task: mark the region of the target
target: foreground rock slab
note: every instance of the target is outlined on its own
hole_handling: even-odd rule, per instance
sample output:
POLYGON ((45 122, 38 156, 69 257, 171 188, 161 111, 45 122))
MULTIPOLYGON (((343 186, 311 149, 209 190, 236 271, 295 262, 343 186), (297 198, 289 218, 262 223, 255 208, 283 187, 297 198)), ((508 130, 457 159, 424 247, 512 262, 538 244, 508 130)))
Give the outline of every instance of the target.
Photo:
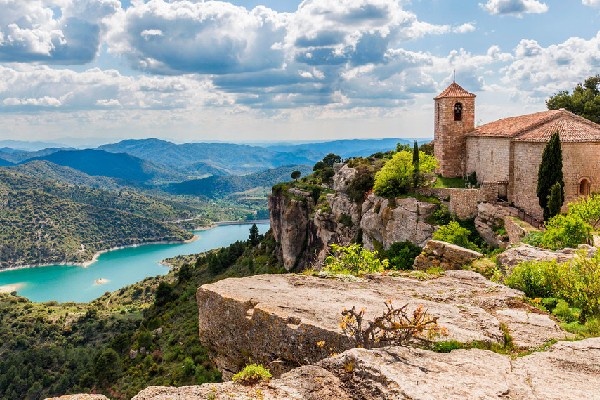
POLYGON ((207 384, 195 387, 173 388, 150 387, 138 394, 133 400, 178 400, 199 398, 228 399, 236 398, 240 400, 261 398, 267 400, 301 399, 318 400, 348 399, 361 400, 394 399, 431 400, 437 399, 454 400, 474 399, 531 400, 585 400, 597 399, 600 392, 600 337, 579 342, 559 342, 545 351, 514 359, 485 350, 457 350, 444 354, 418 349, 402 347, 392 347, 372 350, 354 349, 324 360, 316 365, 298 368, 270 382, 251 387, 247 387, 229 382, 222 384, 207 384))
POLYGON ((197 293, 200 341, 211 350, 215 362, 226 380, 250 362, 260 363, 268 367, 276 377, 298 366, 316 363, 332 354, 352 348, 354 344, 343 334, 339 326, 341 311, 345 308, 366 308, 366 319, 371 320, 385 309, 384 302, 391 299, 396 306, 408 304, 410 309, 423 305, 431 315, 439 318, 438 323, 450 333, 440 340, 454 340, 464 343, 476 341, 503 344, 506 328, 513 337, 513 341, 524 347, 537 347, 552 339, 564 339, 567 335, 549 317, 523 303, 523 293, 492 282, 471 271, 448 271, 442 276, 431 280, 376 275, 363 279, 340 280, 300 275, 265 275, 242 278, 231 278, 200 287, 197 293), (518 314, 505 310, 521 310, 518 314))
POLYGON ((458 270, 474 261, 483 257, 482 253, 468 249, 446 242, 435 240, 428 240, 420 255, 415 258, 413 265, 414 269, 419 270, 426 270, 433 267, 437 267, 446 270, 458 270))
POLYGON ((103 395, 93 394, 77 394, 73 395, 64 395, 60 397, 48 398, 44 400, 109 400, 108 398, 103 395))

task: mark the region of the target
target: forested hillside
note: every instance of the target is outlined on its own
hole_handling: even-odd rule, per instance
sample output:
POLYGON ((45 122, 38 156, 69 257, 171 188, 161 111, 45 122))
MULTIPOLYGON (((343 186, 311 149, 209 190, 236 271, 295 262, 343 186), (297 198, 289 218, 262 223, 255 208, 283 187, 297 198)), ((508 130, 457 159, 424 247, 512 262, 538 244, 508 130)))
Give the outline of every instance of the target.
POLYGON ((0 268, 26 264, 80 262, 89 260, 97 250, 151 241, 190 239, 191 234, 173 225, 162 222, 179 217, 190 217, 189 212, 135 192, 114 192, 78 186, 60 184, 33 178, 7 170, 0 170, 0 268))

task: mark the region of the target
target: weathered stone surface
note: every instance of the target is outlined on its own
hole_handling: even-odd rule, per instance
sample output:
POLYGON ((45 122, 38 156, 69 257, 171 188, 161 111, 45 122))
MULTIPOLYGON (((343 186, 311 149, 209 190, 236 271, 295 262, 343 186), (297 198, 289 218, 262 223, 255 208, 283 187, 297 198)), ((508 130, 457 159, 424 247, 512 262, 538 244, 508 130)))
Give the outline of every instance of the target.
POLYGON ((504 225, 507 232, 508 237, 509 241, 509 245, 514 245, 520 243, 525 236, 531 232, 539 230, 534 227, 526 222, 516 217, 512 216, 504 216, 504 225))
POLYGON ((434 240, 429 240, 425 246, 421 254, 415 258, 413 268, 419 270, 426 270, 432 267, 439 267, 445 270, 456 270, 460 269, 471 262, 484 256, 481 253, 452 244, 446 242, 434 240))
POLYGON ((545 314, 535 309, 522 309, 509 308, 496 310, 496 315, 499 321, 510 327, 511 335, 514 346, 521 348, 535 348, 543 345, 554 338, 560 337, 571 336, 563 332, 556 323, 545 314))
POLYGON ((509 241, 509 235, 499 235, 495 232, 500 228, 505 226, 505 217, 518 216, 518 210, 514 208, 510 207, 487 203, 479 203, 477 207, 477 215, 475 219, 475 226, 477 231, 488 244, 494 247, 506 248, 509 241))
MULTIPOLYGON (((211 349, 216 364, 227 379, 251 360, 269 367, 276 376, 297 366, 314 363, 334 352, 340 352, 353 346, 338 326, 343 308, 366 308, 366 319, 372 319, 384 310, 384 302, 390 299, 398 306, 406 304, 413 308, 423 305, 431 315, 439 318, 439 324, 448 329, 449 335, 442 340, 456 340, 462 342, 481 341, 495 343, 503 343, 503 331, 496 311, 513 308, 533 310, 521 301, 523 293, 491 282, 478 274, 468 271, 448 271, 445 276, 425 281, 407 277, 375 276, 353 281, 298 275, 267 275, 225 280, 201 287, 197 294, 199 310, 199 330, 201 342, 211 349), (322 348, 316 344, 321 341, 326 342, 322 348)), ((562 339, 565 335, 548 316, 540 315, 547 320, 545 324, 532 324, 528 339, 521 342, 538 345, 550 338, 562 339)), ((503 321, 511 332, 517 334, 523 330, 520 320, 515 323, 503 315, 503 321)))
POLYGON ((513 267, 524 261, 546 261, 555 260, 560 263, 567 262, 571 260, 577 255, 578 251, 583 251, 587 256, 591 257, 596 253, 597 248, 586 245, 580 245, 578 249, 566 249, 555 251, 537 248, 527 244, 521 244, 518 246, 510 248, 497 256, 497 259, 500 267, 504 269, 506 273, 509 273, 513 267))
POLYGON ((436 205, 411 198, 397 199, 392 202, 376 195, 370 194, 362 205, 362 217, 360 224, 363 234, 363 241, 365 248, 372 250, 376 241, 382 244, 385 249, 389 248, 393 243, 407 241, 417 245, 422 246, 432 237, 435 227, 425 221, 435 211, 436 205))
POLYGON ((478 349, 457 350, 444 354, 418 349, 403 347, 390 347, 372 350, 352 349, 333 357, 324 359, 316 365, 300 367, 271 382, 249 387, 230 382, 178 388, 150 387, 139 393, 133 400, 177 400, 212 397, 217 400, 234 398, 241 400, 261 398, 267 400, 307 399, 312 400, 357 399, 364 400, 397 399, 432 400, 436 399, 459 400, 469 399, 536 400, 588 400, 597 399, 600 392, 600 337, 577 342, 560 342, 552 346, 546 351, 512 359, 508 356, 478 349))
POLYGON ((342 383, 337 376, 321 367, 311 365, 298 368, 284 375, 279 379, 253 386, 245 386, 228 382, 221 384, 205 384, 201 386, 194 386, 177 388, 167 387, 148 387, 132 399, 134 400, 172 400, 205 399, 212 398, 216 400, 284 399, 288 400, 349 400, 354 398, 342 388, 342 383))
POLYGON ((60 397, 48 398, 44 400, 109 400, 108 398, 103 395, 93 394, 77 394, 73 395, 65 395, 60 397))

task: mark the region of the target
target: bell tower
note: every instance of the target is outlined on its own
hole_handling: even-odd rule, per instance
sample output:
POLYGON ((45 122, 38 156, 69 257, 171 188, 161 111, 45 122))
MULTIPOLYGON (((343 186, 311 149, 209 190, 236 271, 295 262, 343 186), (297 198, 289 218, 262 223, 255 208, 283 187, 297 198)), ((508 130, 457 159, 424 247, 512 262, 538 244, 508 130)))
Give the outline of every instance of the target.
POLYGON ((475 94, 468 92, 455 82, 454 82, 434 99, 435 103, 434 153, 439 163, 439 173, 444 177, 463 177, 466 172, 466 134, 474 130, 475 112, 475 94))

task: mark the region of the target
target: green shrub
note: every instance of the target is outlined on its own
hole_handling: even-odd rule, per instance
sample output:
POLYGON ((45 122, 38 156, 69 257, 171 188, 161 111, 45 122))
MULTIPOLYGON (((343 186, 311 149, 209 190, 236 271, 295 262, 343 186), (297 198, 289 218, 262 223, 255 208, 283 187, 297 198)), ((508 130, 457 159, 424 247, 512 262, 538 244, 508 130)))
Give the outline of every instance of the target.
POLYGON ((344 274, 358 276, 371 273, 379 273, 388 268, 389 264, 388 260, 379 260, 377 251, 372 252, 365 249, 361 246, 357 244, 352 244, 348 246, 340 246, 332 243, 331 248, 333 254, 326 258, 323 271, 338 274, 344 274))
POLYGON ((397 270, 409 270, 413 268, 414 259, 422 252, 422 248, 410 242, 406 241, 404 242, 397 242, 392 244, 389 249, 382 252, 382 258, 387 258, 391 267, 397 270))
POLYGON ((544 236, 543 232, 539 231, 530 231, 522 240, 523 243, 528 244, 535 247, 542 247, 543 238, 544 236))
POLYGON ((512 271, 505 279, 505 284, 511 287, 523 291, 529 298, 538 298, 555 297, 558 283, 558 264, 554 261, 524 262, 516 266, 512 271))
POLYGON ((447 206, 442 204, 434 211, 428 219, 427 222, 434 225, 445 225, 449 224, 452 220, 452 216, 447 206))
POLYGON ((462 227, 457 221, 452 221, 446 225, 441 226, 433 235, 433 239, 450 243, 469 249, 476 251, 481 251, 479 247, 469 239, 470 234, 471 236, 471 231, 467 229, 462 227))
POLYGON ((580 313, 575 309, 570 307, 566 301, 559 299, 556 305, 552 311, 553 316, 554 315, 562 321, 569 323, 577 321, 580 313))
MULTIPOLYGON (((578 320, 583 321, 591 317, 600 315, 600 253, 591 258, 587 258, 580 254, 569 263, 559 264, 555 261, 524 262, 520 264, 506 277, 505 282, 508 286, 524 291, 530 298, 542 298, 551 297, 564 300, 571 307, 575 307, 581 310, 578 320)), ((558 312, 565 313, 563 304, 558 312)), ((558 309, 560 300, 555 304, 558 309)))
POLYGON ((272 376, 269 370, 263 366, 259 364, 251 364, 246 366, 243 370, 236 374, 232 376, 232 381, 246 385, 253 385, 263 381, 269 381, 272 376))
MULTIPOLYGON (((413 164, 413 156, 411 151, 402 150, 396 153, 375 175, 375 181, 373 189, 376 194, 388 198, 397 197, 407 193, 413 184, 414 174, 415 168, 413 164)), ((435 158, 424 153, 419 153, 419 170, 421 174, 432 173, 437 166, 437 162, 435 158)))
POLYGON ((374 174, 373 166, 361 164, 356 167, 356 175, 349 183, 346 190, 346 193, 351 200, 356 203, 362 203, 365 199, 365 194, 374 188, 374 174))
POLYGON ((350 215, 346 214, 341 214, 338 220, 338 222, 341 224, 347 227, 351 227, 353 224, 352 218, 350 215))
POLYGON ((569 247, 577 247, 577 245, 590 242, 592 238, 591 234, 592 228, 589 224, 579 217, 571 214, 565 215, 558 215, 552 218, 546 225, 546 229, 543 234, 541 243, 543 247, 554 250, 569 247))

